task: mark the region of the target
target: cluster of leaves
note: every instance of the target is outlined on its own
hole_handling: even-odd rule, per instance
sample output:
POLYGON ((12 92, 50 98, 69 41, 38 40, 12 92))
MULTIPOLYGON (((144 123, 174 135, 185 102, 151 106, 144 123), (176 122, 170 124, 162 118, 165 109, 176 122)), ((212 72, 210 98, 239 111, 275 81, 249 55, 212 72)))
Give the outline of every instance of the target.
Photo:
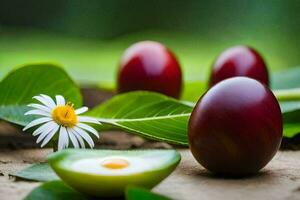
MULTIPOLYGON (((89 111, 87 115, 98 118, 104 125, 98 128, 99 130, 108 129, 119 129, 153 139, 181 145, 188 145, 187 136, 187 125, 189 117, 194 105, 194 102, 181 101, 170 98, 160 94, 148 92, 132 92, 125 94, 117 95, 110 100, 89 111)), ((39 94, 46 94, 52 96, 59 94, 63 95, 68 100, 74 103, 76 107, 82 106, 82 98, 80 90, 76 84, 61 67, 51 64, 44 63, 40 64, 30 64, 17 69, 8 74, 0 83, 0 119, 19 125, 24 126, 32 120, 32 117, 24 116, 24 114, 28 109, 26 105, 32 102, 32 97, 39 94)), ((290 89, 300 87, 300 82, 296 76, 300 70, 298 67, 292 70, 272 76, 272 87, 279 100, 284 118, 284 137, 294 137, 300 131, 300 120, 298 119, 300 115, 300 91, 296 89, 290 89)), ((185 95, 186 99, 196 100, 195 94, 200 87, 199 96, 206 90, 202 83, 185 84, 189 92, 192 96, 185 95)))

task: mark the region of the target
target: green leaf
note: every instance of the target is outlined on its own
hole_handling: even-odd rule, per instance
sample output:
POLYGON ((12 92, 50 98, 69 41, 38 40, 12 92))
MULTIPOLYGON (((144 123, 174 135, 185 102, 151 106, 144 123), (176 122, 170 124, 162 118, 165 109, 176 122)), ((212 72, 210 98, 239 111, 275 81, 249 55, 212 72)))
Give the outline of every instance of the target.
POLYGON ((300 67, 293 67, 286 70, 275 72, 274 71, 271 75, 271 88, 274 89, 287 89, 296 88, 300 88, 300 82, 299 77, 300 71, 300 67))
POLYGON ((42 94, 46 94, 52 97, 58 94, 62 95, 69 101, 75 104, 75 106, 82 106, 82 99, 79 88, 62 68, 56 65, 48 63, 40 63, 38 64, 29 64, 22 67, 18 68, 7 75, 0 83, 0 118, 7 121, 20 125, 25 125, 31 121, 33 117, 24 116, 24 114, 28 109, 27 104, 33 102, 32 97, 36 95, 42 94))
POLYGON ((300 123, 285 123, 284 126, 284 137, 291 138, 300 133, 300 123))
POLYGON ((282 112, 284 117, 285 123, 296 122, 300 121, 299 120, 300 110, 300 89, 298 88, 294 89, 289 89, 279 90, 273 91, 276 97, 279 101, 281 109, 281 113, 282 112))
POLYGON ((26 196, 24 200, 65 200, 69 199, 76 200, 88 200, 89 198, 82 194, 74 190, 61 181, 50 181, 52 182, 47 182, 39 186, 34 189, 26 196))
POLYGON ((283 114, 284 128, 283 133, 284 137, 292 138, 293 137, 300 133, 300 117, 299 119, 300 113, 300 101, 289 101, 285 102, 280 102, 281 109, 283 114))
MULTIPOLYGON (((280 102, 281 111, 285 117, 291 117, 288 115, 291 115, 292 116, 294 112, 300 112, 300 101, 280 101, 279 104, 280 102)), ((299 114, 300 114, 300 113, 297 113, 299 114)))
POLYGON ((283 131, 284 137, 291 138, 299 134, 300 130, 300 94, 299 96, 300 81, 299 77, 300 71, 300 67, 294 67, 287 70, 271 73, 271 85, 272 89, 276 89, 275 93, 276 97, 281 101, 279 101, 282 113, 283 113, 284 125, 284 133, 283 131), (277 89, 282 89, 278 91, 277 89))
POLYGON ((184 145, 188 145, 187 136, 187 123, 191 112, 193 108, 192 106, 171 98, 156 93, 148 92, 133 92, 129 93, 118 95, 105 103, 95 108, 86 115, 92 116, 97 118, 102 122, 122 130, 134 133, 150 138, 176 144, 184 145))
POLYGON ((153 193, 150 191, 146 189, 136 187, 132 187, 132 186, 127 188, 126 197, 127 200, 169 200, 171 199, 164 196, 153 193))
MULTIPOLYGON (((65 200, 69 199, 76 200, 89 200, 94 199, 76 191, 71 188, 61 181, 49 181, 51 182, 46 182, 32 190, 24 199, 25 200, 65 200)), ((170 200, 169 198, 153 193, 145 189, 134 187, 129 187, 128 189, 127 187, 126 198, 128 200, 170 200)))
POLYGON ((44 164, 34 164, 22 170, 15 173, 12 173, 11 175, 21 179, 33 181, 44 182, 54 180, 58 180, 59 178, 47 163, 42 163, 44 164))

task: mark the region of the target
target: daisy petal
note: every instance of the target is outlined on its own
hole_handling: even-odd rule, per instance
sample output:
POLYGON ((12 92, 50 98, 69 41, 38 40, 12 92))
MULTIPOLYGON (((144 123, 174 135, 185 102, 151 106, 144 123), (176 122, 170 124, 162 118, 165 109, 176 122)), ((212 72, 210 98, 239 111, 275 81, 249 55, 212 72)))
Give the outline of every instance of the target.
POLYGON ((48 125, 49 123, 49 128, 46 129, 46 127, 44 130, 37 139, 37 141, 35 142, 39 143, 49 134, 54 130, 58 128, 56 127, 60 127, 57 125, 58 126, 52 125, 51 126, 49 122, 48 125))
POLYGON ((27 112, 23 115, 39 115, 49 117, 51 117, 51 114, 48 112, 47 112, 40 110, 31 110, 27 112))
POLYGON ((75 110, 75 113, 78 115, 83 113, 87 111, 88 109, 88 107, 82 107, 80 108, 75 110))
POLYGON ((49 122, 48 122, 44 124, 35 130, 32 135, 35 136, 39 135, 40 134, 47 131, 47 130, 51 129, 51 130, 58 126, 60 126, 55 123, 56 122, 51 121, 49 122))
POLYGON ((65 101, 64 97, 60 95, 56 95, 56 102, 57 106, 61 105, 65 105, 66 104, 65 101))
POLYGON ((78 121, 80 122, 93 123, 97 124, 101 124, 98 120, 92 117, 80 116, 78 116, 78 121))
POLYGON ((67 131, 70 139, 72 143, 74 148, 79 148, 79 144, 76 138, 76 136, 74 136, 74 135, 70 129, 72 128, 67 128, 67 131))
POLYGON ((40 143, 53 129, 49 129, 41 133, 37 139, 36 143, 40 143))
POLYGON ((24 131, 30 128, 43 123, 51 121, 52 119, 48 117, 41 117, 43 118, 39 118, 35 120, 34 120, 28 124, 26 124, 28 125, 24 127, 23 130, 24 131))
POLYGON ((43 94, 39 95, 42 96, 48 103, 50 105, 55 107, 56 105, 54 101, 50 96, 43 94))
POLYGON ((60 126, 56 126, 53 130, 52 128, 52 131, 50 131, 43 141, 41 145, 41 147, 44 147, 52 138, 56 133, 58 131, 59 127, 60 126))
POLYGON ((68 142, 68 135, 65 127, 62 126, 60 129, 59 134, 58 146, 58 150, 62 150, 63 149, 67 146, 68 142))
POLYGON ((87 125, 82 123, 78 123, 77 126, 78 127, 92 133, 94 135, 98 138, 99 138, 99 135, 97 131, 93 128, 87 125))
POLYGON ((29 104, 28 107, 30 107, 45 111, 45 112, 49 112, 50 114, 51 110, 49 107, 39 104, 29 104))
POLYGON ((48 106, 48 104, 46 100, 44 100, 44 98, 40 96, 34 96, 33 99, 35 99, 39 101, 41 103, 50 108, 52 107, 48 106))
POLYGON ((76 127, 72 128, 88 143, 91 148, 95 147, 94 146, 94 143, 92 139, 89 134, 80 128, 76 127))
POLYGON ((73 133, 73 134, 77 139, 78 140, 81 147, 81 148, 85 148, 85 144, 82 138, 74 129, 70 128, 69 131, 73 133))
POLYGON ((33 98, 39 101, 43 104, 51 109, 52 109, 57 105, 55 105, 53 100, 49 97, 51 100, 50 102, 49 99, 46 99, 42 96, 34 96, 33 98))
POLYGON ((66 139, 65 148, 68 148, 69 144, 69 139, 68 135, 67 128, 64 127, 66 132, 66 139))

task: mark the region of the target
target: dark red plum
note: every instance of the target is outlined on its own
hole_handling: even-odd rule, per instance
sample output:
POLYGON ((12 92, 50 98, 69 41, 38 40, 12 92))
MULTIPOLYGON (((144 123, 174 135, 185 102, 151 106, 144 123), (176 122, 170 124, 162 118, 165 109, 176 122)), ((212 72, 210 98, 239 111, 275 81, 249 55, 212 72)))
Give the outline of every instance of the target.
POLYGON ((212 67, 212 71, 211 72, 209 85, 212 86, 217 83, 225 79, 237 76, 244 76, 255 79, 269 86, 269 80, 268 71, 265 63, 263 59, 258 52, 251 48, 246 46, 236 46, 231 48, 230 48, 221 53, 215 61, 212 67))
POLYGON ((179 98, 180 96, 182 85, 182 74, 180 66, 174 54, 167 48, 163 45, 157 42, 149 41, 143 41, 132 45, 127 49, 122 57, 118 73, 117 82, 118 92, 120 93, 138 90, 147 90, 161 93, 175 98, 179 98))
POLYGON ((273 157, 279 148, 282 138, 282 117, 279 105, 276 98, 268 87, 253 79, 242 77, 236 77, 224 80, 214 86, 203 95, 197 103, 193 111, 189 121, 188 133, 190 148, 193 155, 200 164, 212 172, 227 175, 238 176, 252 174, 257 172, 267 164, 273 157))

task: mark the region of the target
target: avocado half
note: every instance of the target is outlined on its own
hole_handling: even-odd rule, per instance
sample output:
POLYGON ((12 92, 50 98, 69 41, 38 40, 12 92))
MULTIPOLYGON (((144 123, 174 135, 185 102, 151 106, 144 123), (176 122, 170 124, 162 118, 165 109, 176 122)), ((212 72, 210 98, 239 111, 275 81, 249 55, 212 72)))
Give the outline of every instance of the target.
POLYGON ((136 186, 151 189, 169 175, 176 167, 180 161, 181 157, 179 153, 175 150, 130 150, 126 151, 114 150, 98 150, 76 149, 69 149, 51 154, 47 158, 49 164, 59 177, 66 183, 77 191, 93 196, 106 197, 110 197, 123 196, 127 186, 136 186))

